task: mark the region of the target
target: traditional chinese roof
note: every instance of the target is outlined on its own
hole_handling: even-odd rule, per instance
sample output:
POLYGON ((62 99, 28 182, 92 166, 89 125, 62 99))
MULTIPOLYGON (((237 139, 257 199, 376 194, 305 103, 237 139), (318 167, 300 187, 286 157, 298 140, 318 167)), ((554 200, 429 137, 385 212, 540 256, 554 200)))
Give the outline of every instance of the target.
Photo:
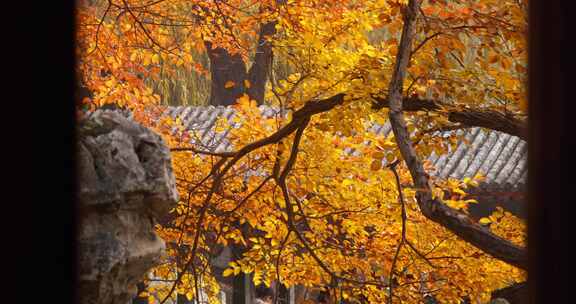
MULTIPOLYGON (((440 132, 437 136, 447 136, 456 133, 463 135, 454 149, 445 154, 437 155, 433 152, 428 159, 435 169, 429 173, 436 177, 462 179, 467 177, 471 178, 480 172, 486 179, 476 188, 469 192, 483 202, 497 203, 517 215, 524 215, 523 208, 518 204, 522 199, 521 194, 524 190, 527 173, 527 144, 521 138, 496 131, 475 127, 464 130, 440 132)), ((233 107, 214 106, 194 107, 179 106, 181 107, 167 107, 162 115, 180 119, 187 130, 192 131, 194 143, 214 152, 232 151, 231 143, 227 138, 230 129, 223 132, 215 132, 215 125, 219 117, 226 117, 230 122, 236 113, 233 107)), ((390 123, 382 125, 374 125, 368 130, 379 135, 386 136, 392 133, 390 123)), ((262 116, 268 118, 279 114, 279 110, 265 105, 261 105, 262 116)), ((232 128, 241 128, 241 123, 230 123, 232 128)))
MULTIPOLYGON (((226 118, 229 122, 236 115, 235 111, 233 107, 217 106, 219 107, 209 106, 182 106, 174 107, 170 106, 164 111, 163 116, 169 116, 173 119, 179 118, 187 130, 192 131, 194 143, 203 147, 212 152, 221 152, 233 150, 231 144, 227 137, 229 130, 222 132, 215 132, 215 127, 216 123, 219 118, 226 118)), ((262 116, 268 118, 278 114, 278 110, 265 105, 258 106, 262 112, 262 116)), ((237 128, 241 126, 240 124, 231 123, 230 124, 232 128, 237 128)))

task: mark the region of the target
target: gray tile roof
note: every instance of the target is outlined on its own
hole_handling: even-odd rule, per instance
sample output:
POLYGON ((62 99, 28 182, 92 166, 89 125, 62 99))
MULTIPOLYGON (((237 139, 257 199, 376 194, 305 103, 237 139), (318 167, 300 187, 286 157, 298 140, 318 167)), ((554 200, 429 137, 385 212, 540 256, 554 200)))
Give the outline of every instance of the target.
MULTIPOLYGON (((491 199, 514 205, 518 200, 517 193, 524 190, 527 172, 527 143, 518 137, 495 131, 478 128, 470 128, 465 130, 449 131, 435 134, 439 136, 448 136, 455 133, 463 136, 458 142, 455 149, 441 155, 437 155, 433 152, 428 158, 435 168, 430 174, 440 178, 450 178, 461 179, 481 173, 485 178, 478 188, 469 192, 482 197, 483 201, 487 200, 486 196, 492 196, 491 199)), ((193 135, 193 143, 214 152, 230 151, 232 149, 230 141, 226 138, 230 129, 220 133, 214 132, 216 120, 220 117, 226 117, 230 120, 235 114, 234 108, 221 106, 189 107, 167 107, 162 116, 169 116, 174 119, 179 118, 186 127, 193 135)), ((390 124, 374 125, 368 130, 379 135, 386 136, 392 132, 390 124)), ((260 108, 263 117, 269 118, 280 114, 278 110, 263 104, 260 108)), ((230 123, 234 129, 242 126, 238 123, 230 123)), ((524 212, 518 210, 510 210, 517 214, 524 212)))
MULTIPOLYGON (((232 148, 227 136, 230 130, 219 133, 214 131, 217 120, 221 117, 227 118, 230 122, 235 115, 235 111, 233 107, 217 106, 219 107, 209 106, 199 106, 195 107, 191 106, 187 107, 183 106, 174 107, 170 106, 164 111, 163 116, 169 116, 173 119, 180 118, 183 124, 193 137, 193 143, 213 152, 217 152, 230 151, 232 148)), ((263 105, 259 107, 262 112, 262 116, 268 118, 273 116, 279 114, 278 110, 268 106, 263 105)), ((234 128, 239 128, 240 124, 231 123, 229 124, 234 128)))

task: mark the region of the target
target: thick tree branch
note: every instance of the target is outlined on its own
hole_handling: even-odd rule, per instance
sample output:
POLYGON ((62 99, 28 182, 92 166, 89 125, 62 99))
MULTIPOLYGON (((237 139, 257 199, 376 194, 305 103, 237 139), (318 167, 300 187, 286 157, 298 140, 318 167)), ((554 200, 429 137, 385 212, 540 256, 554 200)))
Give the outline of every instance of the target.
MULTIPOLYGON (((503 113, 499 111, 487 109, 479 109, 463 108, 444 104, 438 101, 427 99, 423 99, 412 97, 402 97, 402 111, 427 111, 444 113, 447 117, 449 121, 470 127, 481 127, 506 133, 527 140, 527 128, 526 121, 510 114, 503 113)), ((389 98, 373 97, 376 102, 373 106, 374 109, 390 108, 389 98)))
POLYGON ((525 121, 498 111, 490 110, 483 110, 463 109, 459 111, 448 111, 448 120, 454 122, 470 126, 475 126, 487 128, 499 131, 516 136, 524 140, 527 140, 527 127, 525 121))
POLYGON ((235 155, 231 152, 214 152, 202 150, 192 147, 177 147, 169 149, 172 152, 192 152, 197 154, 213 156, 224 157, 225 158, 234 156, 235 155))
POLYGON ((472 221, 465 215, 451 208, 432 196, 432 189, 429 178, 416 154, 409 135, 403 113, 403 106, 402 89, 410 54, 418 11, 422 0, 410 0, 404 11, 404 22, 401 39, 394 70, 389 87, 389 116, 395 139, 402 156, 405 161, 418 190, 416 196, 421 212, 429 219, 443 226, 462 239, 494 257, 522 269, 527 269, 527 256, 525 250, 506 240, 499 237, 472 221))
POLYGON ((515 304, 526 303, 528 300, 528 285, 526 281, 521 283, 517 283, 507 287, 493 291, 491 294, 491 299, 494 300, 498 298, 503 298, 507 300, 511 304, 515 304))

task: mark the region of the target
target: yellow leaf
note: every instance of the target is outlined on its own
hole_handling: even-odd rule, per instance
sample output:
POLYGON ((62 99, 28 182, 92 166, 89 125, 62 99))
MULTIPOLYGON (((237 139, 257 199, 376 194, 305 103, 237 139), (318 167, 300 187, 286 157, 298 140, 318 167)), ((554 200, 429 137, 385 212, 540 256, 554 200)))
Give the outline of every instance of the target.
POLYGON ((228 89, 233 87, 235 86, 235 82, 231 81, 227 81, 224 86, 224 87, 228 89))
POLYGON ((115 86, 116 82, 114 78, 111 79, 105 82, 106 86, 109 88, 111 88, 115 86))
POLYGON ((251 86, 251 84, 249 80, 244 80, 244 85, 246 88, 250 88, 251 86))
POLYGON ((342 184, 343 186, 347 186, 353 184, 353 181, 350 179, 345 179, 342 181, 342 184))
POLYGON ((151 59, 152 63, 158 64, 160 61, 160 56, 158 54, 154 54, 151 59))
POLYGON ((492 221, 488 218, 484 217, 480 219, 479 222, 480 224, 485 225, 490 224, 492 221))
POLYGON ((453 192, 461 195, 467 195, 465 194, 467 193, 462 190, 458 188, 454 188, 456 189, 452 189, 453 192))
POLYGON ((150 64, 150 57, 152 57, 148 54, 145 54, 143 60, 143 65, 145 65, 145 66, 150 64))
POLYGON ((226 277, 230 276, 231 274, 235 273, 235 269, 229 268, 225 269, 223 272, 223 276, 226 277))
POLYGON ((300 73, 294 73, 296 74, 292 74, 287 77, 288 81, 292 82, 292 83, 296 82, 299 78, 300 77, 300 73))
POLYGON ((256 102, 254 100, 250 100, 250 97, 246 94, 244 94, 236 100, 236 105, 237 103, 238 107, 248 109, 256 106, 256 102))

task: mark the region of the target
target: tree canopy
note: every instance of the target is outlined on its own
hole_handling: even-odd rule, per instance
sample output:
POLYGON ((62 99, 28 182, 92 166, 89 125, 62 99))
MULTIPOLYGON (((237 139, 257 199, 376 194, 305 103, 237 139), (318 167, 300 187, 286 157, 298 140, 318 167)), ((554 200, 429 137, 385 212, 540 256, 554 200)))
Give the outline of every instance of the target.
MULTIPOLYGON (((177 245, 168 248, 167 263, 154 270, 155 275, 176 283, 158 291, 157 303, 179 292, 193 298, 202 288, 211 302, 217 302, 218 285, 210 261, 219 245, 237 245, 243 247, 243 256, 230 263, 223 276, 252 273, 255 283, 294 285, 328 288, 334 297, 372 303, 421 303, 428 294, 442 303, 457 303, 465 297, 486 302, 493 291, 526 280, 525 222, 500 208, 487 218, 471 219, 467 209, 469 204, 483 204, 467 197, 466 189, 475 187, 483 176, 458 180, 433 178, 428 174, 431 165, 424 161, 431 153, 444 154, 455 142, 435 135, 437 131, 482 127, 525 138, 527 0, 372 0, 364 1, 342 0, 187 0, 98 0, 80 2, 77 15, 78 75, 82 85, 92 93, 78 103, 78 109, 94 109, 111 102, 132 109, 135 119, 159 132, 173 149, 173 160, 181 201, 169 220, 156 227, 166 241, 177 245), (191 135, 181 121, 162 118, 165 92, 158 85, 163 81, 181 81, 183 74, 197 84, 206 80, 212 87, 195 86, 201 93, 191 95, 189 104, 233 104, 242 127, 230 130, 231 151, 217 152, 190 143, 191 135), (394 134, 386 138, 367 131, 369 125, 390 123, 394 134), (274 117, 263 117, 257 104, 266 104, 286 111, 274 117)), ((217 129, 226 128, 230 122, 220 120, 217 129)))

